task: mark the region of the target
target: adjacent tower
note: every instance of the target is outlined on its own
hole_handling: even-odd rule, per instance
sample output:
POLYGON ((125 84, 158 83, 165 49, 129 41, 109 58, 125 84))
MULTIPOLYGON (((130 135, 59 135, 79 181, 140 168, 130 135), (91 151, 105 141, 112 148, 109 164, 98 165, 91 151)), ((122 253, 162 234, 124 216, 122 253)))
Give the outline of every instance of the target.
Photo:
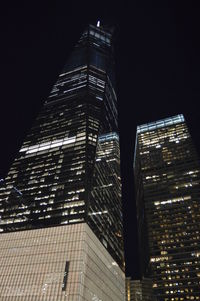
POLYGON ((1 180, 0 197, 0 232, 0 240, 2 244, 7 246, 1 258, 8 254, 15 259, 19 268, 18 272, 12 272, 12 266, 10 273, 14 273, 14 279, 8 284, 4 279, 1 297, 9 296, 37 296, 38 300, 54 300, 58 297, 62 300, 79 300, 83 298, 90 300, 122 300, 124 292, 123 273, 124 266, 122 228, 120 161, 119 142, 117 116, 117 101, 115 89, 114 62, 113 56, 112 29, 100 27, 98 22, 98 26, 89 25, 79 40, 23 144, 5 180, 1 180), (27 266, 23 268, 19 256, 24 257, 27 266), (34 258, 32 267, 31 245, 34 258), (25 277, 26 273, 30 274, 31 280, 25 277), (65 259, 60 263, 62 253, 65 259), (55 254, 53 243, 58 250, 55 254), (44 260, 40 261, 40 251, 44 260), (17 287, 15 281, 19 282, 17 287))
POLYGON ((126 301, 141 301, 139 300, 146 301, 157 301, 154 295, 153 296, 152 280, 147 278, 143 278, 142 280, 133 280, 129 277, 127 277, 126 280, 126 301))
POLYGON ((178 300, 200 300, 200 202, 200 162, 183 115, 179 115, 143 125, 137 127, 137 131, 134 164, 137 211, 139 233, 141 264, 141 270, 142 276, 151 276, 153 281, 153 286, 158 300, 167 301, 178 300))

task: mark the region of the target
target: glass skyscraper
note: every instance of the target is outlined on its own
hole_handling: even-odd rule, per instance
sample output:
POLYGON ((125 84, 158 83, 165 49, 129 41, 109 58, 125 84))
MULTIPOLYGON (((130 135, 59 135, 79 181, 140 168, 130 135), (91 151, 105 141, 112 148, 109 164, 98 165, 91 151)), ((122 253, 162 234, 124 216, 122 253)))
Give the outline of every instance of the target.
POLYGON ((137 212, 140 245, 141 267, 141 274, 144 276, 151 276, 153 283, 153 287, 158 300, 162 301, 183 300, 200 300, 200 206, 199 202, 200 198, 200 162, 183 115, 179 115, 143 125, 137 127, 137 131, 134 164, 137 212))
POLYGON ((151 279, 145 278, 144 278, 141 280, 134 280, 129 277, 127 277, 126 280, 126 301, 157 301, 154 295, 153 294, 152 282, 151 279))
MULTIPOLYGON (((98 22, 98 26, 89 25, 81 37, 74 49, 24 142, 5 180, 1 179, 0 198, 0 225, 1 237, 20 235, 33 235, 40 231, 46 231, 50 237, 52 231, 61 231, 63 236, 65 232, 70 234, 70 229, 79 229, 80 233, 89 233, 88 237, 92 235, 98 245, 97 238, 101 243, 101 248, 106 249, 113 259, 110 270, 119 266, 124 270, 122 224, 120 163, 119 140, 117 118, 117 101, 115 89, 115 85, 112 32, 109 28, 101 27, 98 22)), ((65 279, 62 286, 66 288, 66 276, 70 270, 70 264, 68 260, 65 264, 65 279)), ((115 271, 113 275, 123 275, 123 272, 115 271)), ((99 296, 96 300, 102 299, 99 296)), ((108 255, 104 255, 101 260, 108 255)))

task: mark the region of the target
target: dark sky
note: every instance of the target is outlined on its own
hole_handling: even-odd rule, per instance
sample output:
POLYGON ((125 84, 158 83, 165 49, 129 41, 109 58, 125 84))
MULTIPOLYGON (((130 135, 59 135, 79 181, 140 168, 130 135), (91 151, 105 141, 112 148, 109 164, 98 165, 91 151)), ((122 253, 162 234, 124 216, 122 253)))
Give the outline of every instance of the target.
POLYGON ((6 7, 1 7, 0 27, 2 32, 0 36, 1 42, 0 88, 1 104, 0 117, 1 139, 0 175, 4 177, 22 142, 43 102, 48 95, 74 45, 89 22, 95 24, 99 18, 103 24, 116 25, 116 37, 115 48, 118 95, 119 124, 120 128, 123 195, 125 245, 126 265, 126 274, 136 279, 139 275, 135 210, 133 179, 133 159, 136 125, 183 113, 185 117, 198 150, 200 150, 199 116, 200 80, 200 54, 199 31, 200 27, 199 8, 193 1, 130 1, 123 4, 116 1, 94 2, 79 1, 69 5, 69 1, 43 1, 38 5, 29 1, 24 5, 18 1, 14 4, 9 2, 6 7))

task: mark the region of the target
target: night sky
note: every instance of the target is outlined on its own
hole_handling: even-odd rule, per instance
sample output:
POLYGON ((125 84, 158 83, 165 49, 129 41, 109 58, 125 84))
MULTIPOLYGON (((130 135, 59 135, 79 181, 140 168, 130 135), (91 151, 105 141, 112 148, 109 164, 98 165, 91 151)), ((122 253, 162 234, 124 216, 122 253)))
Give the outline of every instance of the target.
POLYGON ((200 54, 199 31, 200 27, 199 8, 193 1, 131 1, 125 4, 112 1, 98 2, 74 1, 73 5, 68 1, 62 2, 58 0, 54 2, 44 1, 39 5, 28 0, 25 6, 16 1, 15 5, 8 3, 6 7, 1 7, 0 27, 2 32, 0 36, 1 40, 0 88, 1 106, 0 115, 1 137, 0 176, 5 177, 8 170, 27 133, 57 78, 68 56, 88 23, 95 24, 100 19, 102 24, 115 25, 116 31, 115 52, 120 136, 121 140, 121 168, 123 188, 124 233, 125 239, 126 274, 137 280, 139 276, 137 241, 136 214, 133 182, 133 159, 136 125, 183 113, 185 117, 198 151, 200 153, 200 135, 199 131, 200 119, 199 105, 200 91, 200 54))

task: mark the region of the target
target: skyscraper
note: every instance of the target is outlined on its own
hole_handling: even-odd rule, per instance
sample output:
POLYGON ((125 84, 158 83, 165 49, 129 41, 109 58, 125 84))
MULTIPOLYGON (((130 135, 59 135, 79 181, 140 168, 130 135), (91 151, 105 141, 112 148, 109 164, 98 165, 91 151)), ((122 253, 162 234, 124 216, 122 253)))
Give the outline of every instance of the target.
POLYGON ((147 278, 143 278, 142 280, 134 280, 128 277, 126 279, 126 301, 156 301, 156 299, 154 295, 153 294, 152 282, 151 279, 147 278))
POLYGON ((60 75, 43 107, 25 140, 5 180, 1 180, 0 197, 0 210, 1 214, 0 227, 1 232, 0 241, 4 245, 2 259, 8 253, 10 257, 14 256, 20 271, 16 272, 17 268, 6 263, 3 274, 7 273, 6 267, 9 265, 10 272, 8 276, 9 282, 3 281, 1 293, 2 298, 9 296, 36 296, 42 300, 54 300, 58 297, 63 300, 78 300, 83 297, 87 300, 122 300, 124 291, 122 221, 119 140, 117 118, 117 101, 115 89, 112 31, 108 28, 102 28, 98 22, 98 26, 89 25, 81 37, 60 75), (25 268, 20 260, 20 256, 25 259, 25 268), (35 257, 32 263, 31 251, 35 257), (39 253, 44 260, 40 262, 39 253), (58 272, 53 271, 59 266, 58 272), (57 248, 56 254, 53 247, 57 248))
POLYGON ((141 271, 142 275, 148 275, 152 277, 153 285, 158 300, 168 301, 175 300, 200 300, 200 228, 200 206, 199 202, 200 194, 200 162, 183 115, 178 115, 173 117, 142 125, 137 127, 136 145, 134 163, 136 195, 139 235, 141 263, 141 271))

